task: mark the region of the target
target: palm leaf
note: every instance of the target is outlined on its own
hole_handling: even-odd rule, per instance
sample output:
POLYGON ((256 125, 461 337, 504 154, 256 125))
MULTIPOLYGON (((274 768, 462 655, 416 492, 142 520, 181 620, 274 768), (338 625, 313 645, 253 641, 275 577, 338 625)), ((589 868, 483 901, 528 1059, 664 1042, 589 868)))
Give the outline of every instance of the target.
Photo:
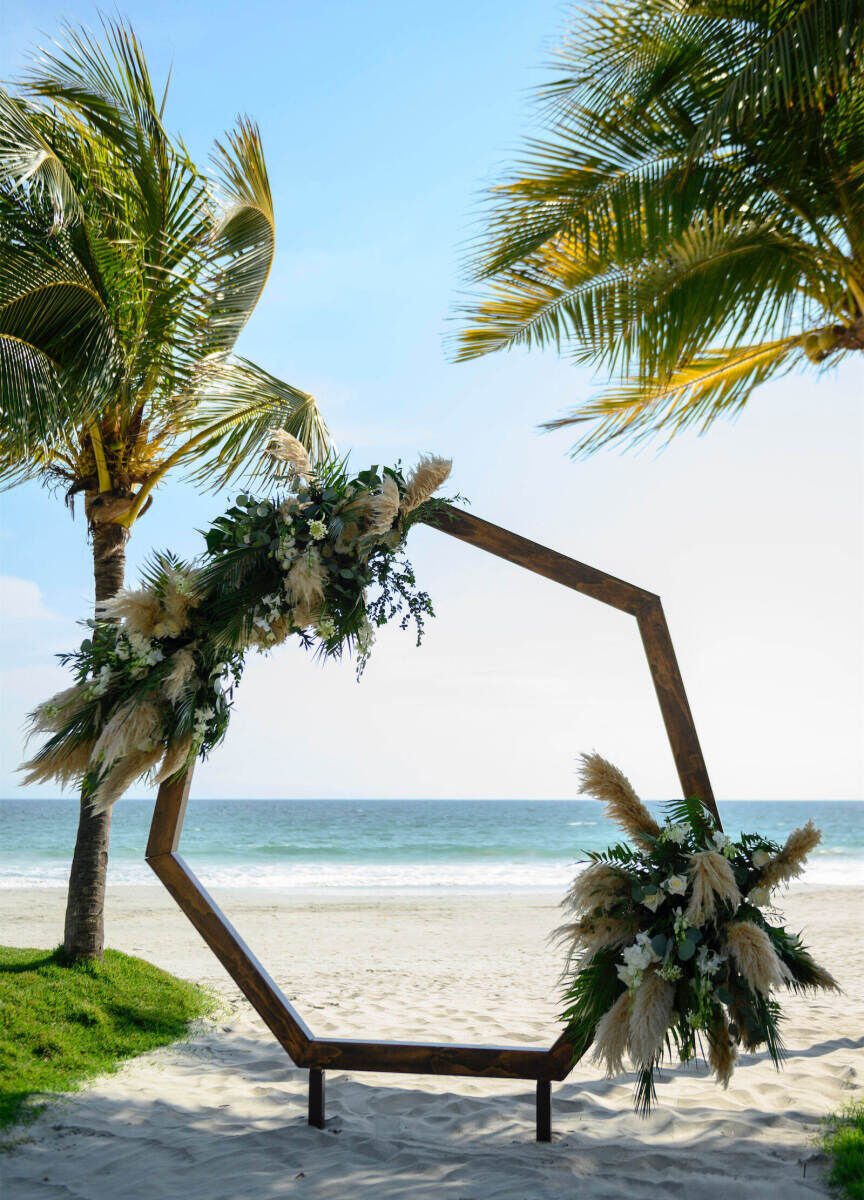
POLYGON ((250 120, 244 118, 227 136, 225 143, 217 143, 214 160, 220 175, 221 211, 215 219, 210 237, 211 243, 210 265, 212 274, 206 286, 207 337, 205 351, 230 351, 257 303, 269 275, 275 247, 275 228, 271 193, 258 129, 250 120))

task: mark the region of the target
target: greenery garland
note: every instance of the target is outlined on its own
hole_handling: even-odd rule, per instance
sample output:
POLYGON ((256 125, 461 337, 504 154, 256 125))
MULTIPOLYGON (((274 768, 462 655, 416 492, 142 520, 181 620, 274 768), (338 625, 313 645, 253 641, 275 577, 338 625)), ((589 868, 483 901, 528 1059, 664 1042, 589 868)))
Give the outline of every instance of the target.
POLYGON ((689 799, 668 805, 665 825, 658 824, 620 771, 596 754, 582 758, 582 791, 604 801, 609 814, 637 844, 620 843, 588 856, 589 864, 576 878, 564 902, 572 920, 555 932, 569 947, 562 1018, 578 1058, 591 1046, 610 1076, 623 1071, 629 1055, 637 1072, 635 1105, 645 1115, 655 1099, 655 1071, 673 1046, 681 1062, 694 1060, 699 1042, 720 1084, 728 1086, 740 1045, 750 1052, 763 1045, 778 1069, 784 1052, 779 1028, 783 1013, 773 994, 777 988, 839 990, 831 975, 816 964, 797 936, 775 921, 779 915, 771 909, 771 890, 801 873, 806 857, 822 838, 811 822, 790 834, 783 847, 758 834, 743 833, 736 841, 725 835, 699 800, 689 799))
POLYGON ((360 674, 370 654, 376 628, 397 617, 403 629, 413 620, 419 645, 426 618, 434 615, 429 595, 418 588, 403 546, 409 527, 441 502, 429 499, 448 477, 450 461, 425 456, 407 479, 398 467, 372 468, 350 477, 346 460, 328 460, 314 468, 301 444, 284 430, 274 431, 267 452, 288 465, 290 490, 272 500, 243 495, 206 532, 206 552, 193 564, 159 553, 145 568, 140 589, 123 591, 102 605, 77 651, 59 656, 74 674, 75 685, 39 706, 31 715, 31 731, 50 735, 24 767, 26 782, 80 783, 98 810, 106 809, 138 778, 150 772, 157 783, 183 772, 199 756, 206 756, 224 737, 248 648, 266 651, 292 636, 325 659, 355 653, 360 674))

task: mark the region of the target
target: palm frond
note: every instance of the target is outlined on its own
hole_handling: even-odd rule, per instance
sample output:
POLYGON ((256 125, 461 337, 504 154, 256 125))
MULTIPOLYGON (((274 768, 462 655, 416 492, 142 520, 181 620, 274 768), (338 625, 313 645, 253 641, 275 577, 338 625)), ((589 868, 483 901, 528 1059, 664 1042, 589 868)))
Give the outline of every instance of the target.
MULTIPOLYGON (((623 434, 674 433, 692 423, 704 429, 720 414, 733 414, 765 379, 791 362, 791 350, 812 331, 864 327, 864 194, 857 184, 864 152, 864 10, 853 0, 793 0, 779 5, 747 0, 601 0, 575 12, 556 65, 558 74, 539 94, 547 136, 531 139, 510 177, 491 190, 482 234, 469 249, 466 272, 478 291, 462 304, 454 357, 461 360, 513 347, 550 347, 610 372, 612 389, 546 429, 586 420, 597 424, 573 451, 586 453, 623 434)), ((808 358, 818 366, 857 345, 855 336, 834 336, 808 358)))
POLYGON ((792 368, 792 354, 803 342, 800 335, 775 342, 729 350, 710 351, 675 371, 666 384, 637 380, 627 382, 588 402, 571 414, 546 423, 544 428, 555 429, 599 418, 599 422, 573 450, 574 455, 588 452, 609 441, 622 439, 632 446, 645 438, 663 432, 669 437, 689 426, 695 426, 703 433, 720 415, 728 415, 740 409, 755 386, 773 375, 792 368))
POLYGON ((329 434, 315 399, 272 375, 245 358, 212 355, 201 364, 190 399, 194 399, 194 409, 185 422, 186 430, 197 440, 195 464, 188 477, 212 490, 224 486, 239 473, 261 483, 278 479, 280 465, 262 453, 270 429, 277 427, 285 429, 303 443, 314 462, 325 458, 328 452, 329 434))
POLYGON ((44 196, 51 205, 55 230, 62 224, 80 219, 82 215, 81 205, 73 183, 61 160, 50 144, 39 132, 30 118, 24 101, 12 97, 0 86, 0 187, 23 194, 30 203, 38 203, 44 196))
POLYGON ((236 128, 228 133, 225 143, 217 143, 214 160, 220 174, 221 210, 212 228, 210 266, 212 274, 206 286, 207 334, 206 351, 230 351, 257 303, 269 275, 275 247, 275 228, 271 192, 258 129, 250 120, 241 118, 236 128))

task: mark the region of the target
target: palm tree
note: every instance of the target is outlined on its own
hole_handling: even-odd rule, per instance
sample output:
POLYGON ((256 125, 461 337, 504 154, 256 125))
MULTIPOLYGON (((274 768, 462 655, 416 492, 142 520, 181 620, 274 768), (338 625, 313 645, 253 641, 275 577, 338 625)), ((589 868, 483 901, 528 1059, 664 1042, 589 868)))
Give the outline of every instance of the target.
POLYGON ((464 307, 456 357, 464 360, 508 347, 554 347, 609 374, 607 389, 545 427, 591 422, 572 452, 585 454, 614 439, 636 440, 660 431, 669 436, 690 425, 705 429, 718 417, 738 411, 758 384, 800 365, 823 370, 864 345, 864 7, 859 0, 601 0, 573 18, 559 56, 560 77, 540 91, 547 134, 531 143, 513 176, 491 192, 483 232, 472 250, 470 270, 478 289, 464 307))
MULTIPOLYGON (((165 95, 157 100, 142 50, 132 30, 121 22, 105 22, 102 39, 67 27, 65 45, 42 53, 14 97, 0 89, 0 471, 7 485, 28 480, 59 486, 69 504, 81 492, 92 546, 96 601, 111 597, 123 585, 126 539, 168 473, 178 467, 202 486, 222 487, 241 469, 266 473, 260 454, 250 459, 274 423, 293 432, 316 457, 326 450, 327 432, 313 399, 231 352, 266 283, 274 251, 273 206, 257 127, 243 119, 214 150, 217 185, 208 184, 179 139, 169 136, 163 122, 165 95)), ((70 880, 64 943, 72 959, 101 957, 110 814, 96 815, 82 802, 70 880)))

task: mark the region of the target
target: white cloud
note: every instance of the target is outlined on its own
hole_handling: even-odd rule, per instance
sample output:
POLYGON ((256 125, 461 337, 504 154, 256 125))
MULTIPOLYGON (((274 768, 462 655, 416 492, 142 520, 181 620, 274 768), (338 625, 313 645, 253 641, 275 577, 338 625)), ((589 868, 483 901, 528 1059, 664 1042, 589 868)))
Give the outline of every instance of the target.
POLYGON ((0 577, 0 614, 4 622, 56 621, 62 619, 45 605, 41 589, 35 581, 5 575, 0 577))

